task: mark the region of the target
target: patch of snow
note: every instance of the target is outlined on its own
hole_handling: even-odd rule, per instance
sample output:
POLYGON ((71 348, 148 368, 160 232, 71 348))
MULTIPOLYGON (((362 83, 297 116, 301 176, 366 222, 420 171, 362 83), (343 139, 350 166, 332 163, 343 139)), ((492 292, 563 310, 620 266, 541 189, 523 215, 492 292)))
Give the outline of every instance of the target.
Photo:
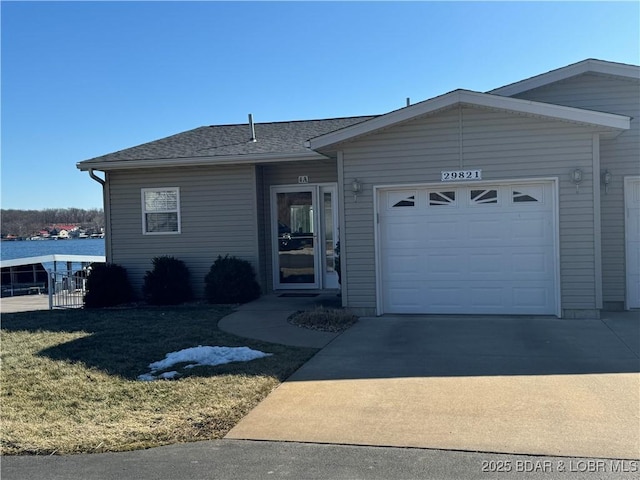
POLYGON ((273 355, 245 347, 238 347, 198 346, 166 354, 165 359, 149 364, 150 371, 149 373, 138 376, 138 380, 147 381, 152 381, 158 378, 169 379, 173 379, 180 373, 176 371, 165 372, 160 374, 157 373, 180 363, 188 363, 182 368, 192 368, 198 366, 213 366, 235 362, 248 361, 273 355))

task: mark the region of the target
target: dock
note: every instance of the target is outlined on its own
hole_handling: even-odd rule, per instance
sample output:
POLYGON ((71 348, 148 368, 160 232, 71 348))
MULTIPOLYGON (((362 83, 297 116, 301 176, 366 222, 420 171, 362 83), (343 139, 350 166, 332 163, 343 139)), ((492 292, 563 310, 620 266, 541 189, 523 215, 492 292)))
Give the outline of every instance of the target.
POLYGON ((61 255, 55 254, 42 256, 0 261, 2 276, 2 293, 0 312, 37 310, 42 309, 42 304, 46 301, 47 309, 62 308, 77 308, 82 307, 87 277, 91 263, 105 263, 107 259, 103 256, 81 255, 61 255), (44 268, 48 264, 53 268, 44 268), (74 265, 79 266, 74 270, 74 265))
POLYGON ((11 297, 7 297, 0 299, 0 314, 14 313, 23 312, 43 310, 49 310, 49 299, 48 294, 36 294, 32 295, 24 295, 11 297))

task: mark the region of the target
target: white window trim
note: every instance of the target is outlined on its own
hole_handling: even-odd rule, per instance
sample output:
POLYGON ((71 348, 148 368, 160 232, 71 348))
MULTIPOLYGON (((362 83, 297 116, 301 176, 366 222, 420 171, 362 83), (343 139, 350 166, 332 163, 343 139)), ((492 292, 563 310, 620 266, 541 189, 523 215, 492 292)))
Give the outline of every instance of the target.
POLYGON ((150 188, 141 188, 141 201, 142 223, 142 231, 143 235, 175 235, 181 233, 181 214, 180 191, 180 187, 154 187, 150 188), (146 211, 145 202, 145 192, 157 192, 159 191, 171 191, 177 193, 177 207, 175 210, 155 211, 146 211), (177 231, 163 232, 148 232, 146 229, 146 213, 177 213, 177 231))

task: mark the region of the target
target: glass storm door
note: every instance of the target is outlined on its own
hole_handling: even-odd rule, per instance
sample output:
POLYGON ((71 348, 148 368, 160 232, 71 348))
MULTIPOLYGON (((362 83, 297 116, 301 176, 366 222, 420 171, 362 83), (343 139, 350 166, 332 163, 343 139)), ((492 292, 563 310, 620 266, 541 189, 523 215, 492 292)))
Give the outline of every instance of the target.
POLYGON ((276 288, 319 288, 317 261, 317 231, 314 205, 316 201, 316 193, 314 188, 302 188, 298 187, 294 190, 290 189, 283 190, 278 189, 274 192, 275 198, 275 211, 277 222, 277 257, 275 261, 277 269, 274 283, 276 288))
POLYGON ((320 186, 319 190, 321 206, 321 233, 324 247, 323 256, 321 260, 323 288, 332 289, 336 289, 340 288, 336 268, 336 252, 338 225, 338 218, 336 208, 337 188, 334 184, 330 186, 320 186))
POLYGON ((335 250, 337 239, 337 209, 336 205, 337 191, 335 184, 304 185, 272 187, 272 210, 274 249, 274 288, 279 289, 324 288, 339 289, 338 278, 335 268, 335 250))

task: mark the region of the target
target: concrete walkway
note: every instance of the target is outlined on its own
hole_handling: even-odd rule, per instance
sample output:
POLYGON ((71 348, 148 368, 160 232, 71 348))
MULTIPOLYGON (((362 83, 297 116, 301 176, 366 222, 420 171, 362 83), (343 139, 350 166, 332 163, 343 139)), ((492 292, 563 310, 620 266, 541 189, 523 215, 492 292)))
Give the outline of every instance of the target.
POLYGON ((296 292, 298 293, 264 295, 255 301, 239 306, 235 312, 225 317, 218 323, 218 327, 225 332, 247 338, 293 346, 316 348, 322 348, 339 335, 335 333, 321 332, 295 326, 287 322, 289 316, 299 310, 309 310, 317 306, 334 307, 340 307, 341 301, 336 293, 312 293, 296 292))
POLYGON ((428 448, 528 454, 630 459, 640 459, 640 334, 638 317, 636 313, 606 314, 604 320, 561 320, 553 318, 437 317, 397 317, 365 318, 333 341, 269 396, 234 428, 225 438, 428 448))

